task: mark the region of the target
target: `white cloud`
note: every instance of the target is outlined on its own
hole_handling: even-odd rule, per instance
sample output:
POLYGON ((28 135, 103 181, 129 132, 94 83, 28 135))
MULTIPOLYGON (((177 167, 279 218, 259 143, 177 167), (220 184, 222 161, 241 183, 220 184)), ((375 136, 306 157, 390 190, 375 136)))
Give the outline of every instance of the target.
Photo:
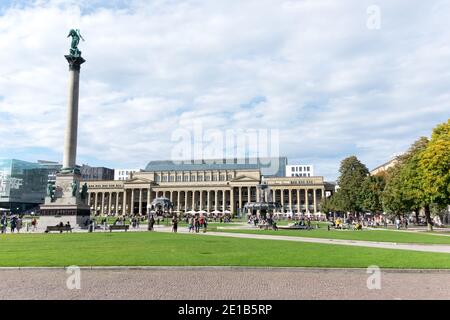
POLYGON ((35 148, 47 148, 61 155, 65 121, 67 66, 63 56, 69 48, 68 30, 73 27, 80 28, 86 41, 79 44, 87 63, 82 66, 78 162, 121 167, 144 167, 147 161, 170 157, 174 143, 170 140, 173 130, 200 121, 205 129, 216 127, 222 129, 279 128, 281 152, 291 159, 316 164, 316 172, 335 179, 340 159, 355 153, 371 168, 384 161, 394 153, 401 151, 421 135, 429 134, 432 127, 450 117, 448 88, 450 84, 450 7, 445 1, 378 1, 382 18, 380 30, 368 30, 366 25, 368 1, 255 0, 241 1, 40 1, 1 11, 0 20, 0 112, 1 156, 13 157, 15 152, 42 155, 35 148), (264 98, 253 103, 256 97, 264 98))

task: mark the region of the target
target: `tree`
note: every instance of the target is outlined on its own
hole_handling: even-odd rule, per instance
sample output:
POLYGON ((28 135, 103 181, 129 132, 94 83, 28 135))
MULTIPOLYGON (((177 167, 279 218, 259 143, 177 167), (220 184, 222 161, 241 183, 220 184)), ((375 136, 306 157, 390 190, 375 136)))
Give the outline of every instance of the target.
POLYGON ((425 200, 429 203, 434 203, 440 207, 444 207, 450 205, 450 119, 445 123, 443 123, 434 128, 431 139, 421 154, 418 164, 422 174, 421 185, 424 195, 425 200))
POLYGON ((357 214, 362 211, 361 194, 361 187, 364 180, 370 174, 366 166, 360 162, 356 156, 351 156, 341 161, 340 171, 340 176, 338 179, 339 189, 336 194, 338 196, 342 210, 352 212, 357 214))
POLYGON ((409 211, 410 205, 404 194, 403 186, 403 182, 400 174, 402 165, 398 162, 394 167, 388 169, 387 173, 386 184, 381 196, 383 208, 388 214, 399 215, 409 211))
POLYGON ((398 162, 392 169, 388 171, 388 176, 386 186, 382 196, 383 200, 383 207, 388 213, 392 213, 398 215, 410 212, 415 211, 417 218, 421 208, 424 208, 426 218, 429 229, 432 230, 432 223, 430 213, 430 203, 424 196, 424 192, 422 186, 422 171, 419 165, 419 161, 423 152, 426 148, 429 142, 426 137, 422 137, 414 142, 406 153, 398 158, 398 162))
POLYGON ((382 176, 367 176, 363 181, 361 187, 360 199, 362 207, 365 210, 374 213, 378 212, 383 211, 382 201, 381 197, 385 186, 385 178, 382 176))

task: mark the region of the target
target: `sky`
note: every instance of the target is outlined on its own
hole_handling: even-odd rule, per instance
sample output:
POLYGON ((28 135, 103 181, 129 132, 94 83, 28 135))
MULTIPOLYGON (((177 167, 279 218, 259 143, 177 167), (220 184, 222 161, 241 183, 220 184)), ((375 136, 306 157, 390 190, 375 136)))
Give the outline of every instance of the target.
POLYGON ((247 136, 256 130, 260 134, 275 132, 273 143, 278 154, 289 158, 289 163, 314 164, 316 174, 332 181, 337 178, 340 160, 355 154, 370 170, 404 151, 420 136, 430 136, 432 128, 450 118, 450 5, 449 1, 281 0, 194 0, 76 1, 46 0, 28 1, 0 0, 0 157, 35 161, 39 159, 62 161, 67 102, 68 67, 64 55, 69 53, 70 41, 67 37, 70 28, 80 29, 85 41, 78 45, 87 61, 81 68, 77 163, 116 168, 143 168, 151 160, 172 159, 192 131, 200 130, 209 156, 221 149, 211 136, 232 132, 236 137, 247 136))

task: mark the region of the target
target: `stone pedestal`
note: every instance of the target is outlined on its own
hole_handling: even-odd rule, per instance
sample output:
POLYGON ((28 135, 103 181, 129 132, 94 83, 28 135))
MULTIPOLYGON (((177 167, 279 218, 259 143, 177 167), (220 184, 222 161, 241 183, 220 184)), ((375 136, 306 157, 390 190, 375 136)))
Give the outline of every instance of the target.
POLYGON ((81 188, 80 184, 81 176, 76 173, 71 173, 67 174, 58 174, 56 178, 54 198, 46 197, 45 204, 40 207, 40 216, 39 225, 44 226, 55 225, 61 222, 65 224, 69 221, 72 227, 86 228, 85 224, 90 216, 90 209, 85 200, 81 198, 80 190, 81 188), (72 186, 76 184, 76 188, 72 186))
POLYGON ((63 168, 56 178, 54 197, 46 197, 45 204, 40 206, 40 215, 39 226, 44 227, 51 225, 56 225, 63 221, 65 225, 68 221, 72 227, 76 227, 86 228, 85 222, 90 218, 90 208, 81 197, 80 192, 81 188, 80 184, 81 176, 76 166, 77 137, 78 119, 79 83, 80 67, 85 61, 81 56, 65 55, 69 65, 68 106, 67 111, 67 122, 65 138, 63 164, 63 168))

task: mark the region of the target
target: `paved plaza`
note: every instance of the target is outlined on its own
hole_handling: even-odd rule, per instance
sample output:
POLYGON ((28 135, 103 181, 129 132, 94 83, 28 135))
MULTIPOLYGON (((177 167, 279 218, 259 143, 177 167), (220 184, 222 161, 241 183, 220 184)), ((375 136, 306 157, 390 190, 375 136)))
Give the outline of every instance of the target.
POLYGON ((244 268, 189 268, 97 269, 81 269, 80 280, 80 289, 69 290, 66 285, 69 275, 64 269, 0 269, 0 293, 3 299, 143 299, 211 299, 215 300, 242 299, 412 299, 450 299, 450 271, 400 271, 386 270, 381 272, 381 289, 368 290, 366 281, 370 275, 361 269, 324 269, 276 268, 266 269, 244 268))

